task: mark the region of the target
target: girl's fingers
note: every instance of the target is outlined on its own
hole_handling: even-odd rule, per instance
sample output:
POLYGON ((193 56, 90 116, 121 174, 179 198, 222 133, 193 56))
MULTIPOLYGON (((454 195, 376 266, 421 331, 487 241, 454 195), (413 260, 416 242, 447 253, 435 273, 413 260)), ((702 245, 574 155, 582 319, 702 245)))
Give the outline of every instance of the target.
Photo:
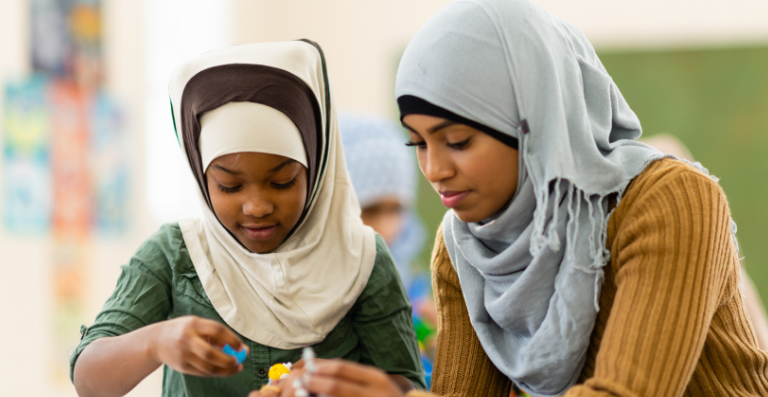
POLYGON ((218 368, 225 368, 230 369, 238 366, 237 359, 223 352, 219 348, 208 343, 202 338, 193 338, 190 342, 190 349, 191 353, 200 359, 218 368))
POLYGON ((194 356, 189 357, 186 364, 193 370, 203 375, 198 375, 196 376, 217 377, 233 375, 241 370, 242 366, 238 365, 229 367, 222 367, 216 366, 209 362, 199 357, 192 355, 194 356))
POLYGON ((219 322, 212 320, 199 318, 196 324, 197 332, 201 335, 210 338, 213 344, 222 345, 228 344, 237 351, 247 347, 234 332, 219 322))

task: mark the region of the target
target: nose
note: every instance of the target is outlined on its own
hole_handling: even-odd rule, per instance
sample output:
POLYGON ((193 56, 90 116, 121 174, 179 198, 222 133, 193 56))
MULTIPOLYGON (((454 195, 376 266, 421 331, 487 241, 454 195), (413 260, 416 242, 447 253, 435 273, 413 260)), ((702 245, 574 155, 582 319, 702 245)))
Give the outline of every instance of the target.
POLYGON ((266 216, 274 212, 275 207, 273 202, 255 193, 253 193, 248 195, 243 203, 242 208, 244 214, 250 216, 258 218, 266 216))
POLYGON ((419 164, 422 172, 428 181, 432 183, 436 183, 452 177, 455 173, 450 160, 441 148, 428 147, 419 157, 419 164))

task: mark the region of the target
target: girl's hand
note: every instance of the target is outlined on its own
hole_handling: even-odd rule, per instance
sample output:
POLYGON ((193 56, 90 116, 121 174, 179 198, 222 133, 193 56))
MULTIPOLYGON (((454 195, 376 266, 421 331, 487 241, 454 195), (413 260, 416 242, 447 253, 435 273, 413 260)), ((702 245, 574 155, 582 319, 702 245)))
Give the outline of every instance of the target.
POLYGON ((376 368, 342 360, 327 360, 317 359, 317 371, 310 377, 307 388, 310 393, 321 394, 336 397, 405 397, 398 385, 392 381, 386 373, 376 368))
POLYGON ((158 361, 167 365, 180 373, 203 377, 222 376, 229 376, 239 372, 244 368, 238 363, 236 358, 222 352, 223 345, 228 344, 237 351, 247 348, 234 332, 219 322, 194 316, 185 316, 159 323, 162 328, 151 347, 151 354, 158 361))

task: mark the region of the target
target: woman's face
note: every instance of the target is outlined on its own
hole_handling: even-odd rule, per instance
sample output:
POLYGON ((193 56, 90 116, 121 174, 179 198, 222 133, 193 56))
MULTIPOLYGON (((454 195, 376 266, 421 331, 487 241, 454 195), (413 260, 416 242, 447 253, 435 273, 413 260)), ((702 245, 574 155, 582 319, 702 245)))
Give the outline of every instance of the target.
POLYGON ((264 153, 242 152, 221 156, 212 161, 206 172, 206 178, 213 210, 220 222, 249 250, 256 253, 266 253, 277 249, 297 223, 304 209, 307 193, 307 169, 297 161, 282 156, 264 153))
POLYGON ((410 132, 412 144, 417 147, 417 157, 421 171, 441 198, 444 205, 453 209, 459 219, 465 222, 479 222, 492 216, 511 200, 517 188, 518 180, 518 151, 506 145, 480 130, 445 119, 426 115, 412 114, 403 117, 403 124, 410 132))

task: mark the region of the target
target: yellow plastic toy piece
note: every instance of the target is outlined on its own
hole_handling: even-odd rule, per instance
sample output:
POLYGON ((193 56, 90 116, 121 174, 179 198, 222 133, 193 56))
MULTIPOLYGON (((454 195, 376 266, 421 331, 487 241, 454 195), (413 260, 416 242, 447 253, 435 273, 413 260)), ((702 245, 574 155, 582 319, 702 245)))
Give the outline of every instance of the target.
POLYGON ((269 370, 268 375, 269 379, 275 381, 287 376, 291 372, 290 369, 291 366, 290 363, 279 363, 271 366, 269 370))

